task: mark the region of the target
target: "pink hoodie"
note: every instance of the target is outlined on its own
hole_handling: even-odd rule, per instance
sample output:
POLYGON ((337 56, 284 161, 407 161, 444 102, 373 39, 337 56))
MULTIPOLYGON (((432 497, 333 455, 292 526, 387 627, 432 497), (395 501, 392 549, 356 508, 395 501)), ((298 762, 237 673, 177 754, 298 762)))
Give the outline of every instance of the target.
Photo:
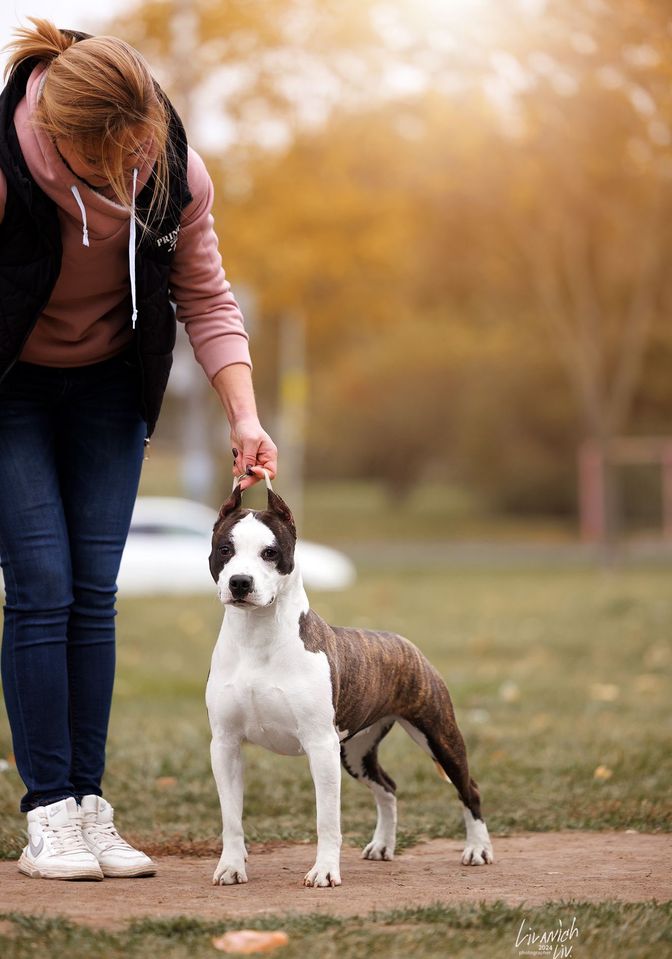
MULTIPOLYGON (((95 363, 121 352, 132 340, 129 258, 130 215, 125 209, 84 184, 66 168, 49 137, 30 123, 30 115, 37 101, 44 66, 38 66, 30 76, 25 96, 19 103, 14 116, 19 143, 30 172, 41 189, 56 203, 61 227, 63 252, 61 271, 49 301, 25 345, 20 359, 41 365, 70 367, 95 363)), ((215 190, 201 157, 190 147, 188 157, 188 183, 193 199, 183 212, 170 277, 171 294, 176 303, 178 320, 183 321, 196 357, 210 380, 225 366, 235 363, 251 364, 243 319, 223 270, 211 210, 215 190)), ((0 170, 0 221, 4 213, 7 189, 5 176, 0 170)), ((145 183, 150 171, 147 165, 138 172, 137 194, 145 183)))

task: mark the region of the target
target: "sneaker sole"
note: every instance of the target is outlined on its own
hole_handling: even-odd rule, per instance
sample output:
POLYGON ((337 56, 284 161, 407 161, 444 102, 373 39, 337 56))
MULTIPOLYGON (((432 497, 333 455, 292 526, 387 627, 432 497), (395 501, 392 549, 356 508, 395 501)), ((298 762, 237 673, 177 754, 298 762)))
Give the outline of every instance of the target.
POLYGON ((130 878, 154 876, 156 873, 156 866, 154 864, 150 865, 135 867, 123 867, 101 866, 104 877, 109 878, 130 878))
POLYGON ((59 871, 41 868, 32 863, 22 854, 18 862, 18 871, 23 874, 31 878, 58 880, 86 880, 101 881, 105 878, 100 868, 96 869, 94 866, 84 867, 69 872, 64 870, 60 872, 59 871))

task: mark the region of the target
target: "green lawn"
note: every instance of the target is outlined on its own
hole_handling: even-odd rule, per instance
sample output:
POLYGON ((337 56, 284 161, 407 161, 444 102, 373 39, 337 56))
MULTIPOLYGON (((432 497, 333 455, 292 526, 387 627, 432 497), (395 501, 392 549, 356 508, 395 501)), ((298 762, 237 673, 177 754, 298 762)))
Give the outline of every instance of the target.
MULTIPOLYGON (((481 787, 486 817, 493 833, 565 828, 669 830, 672 823, 671 695, 672 691, 672 571, 660 567, 601 571, 593 569, 430 569, 380 574, 365 572, 347 593, 313 595, 313 604, 330 622, 396 629, 415 640, 447 679, 470 753, 472 770, 481 787)), ((219 825, 218 800, 209 767, 209 734, 203 696, 210 655, 223 611, 214 597, 121 600, 119 618, 119 660, 105 787, 125 829, 139 839, 174 845, 216 841, 219 825)), ((282 758, 250 746, 247 752, 245 829, 250 842, 268 839, 314 840, 314 796, 305 758, 282 758)), ((400 730, 394 730, 381 749, 382 764, 398 783, 400 847, 420 838, 462 835, 459 805, 428 759, 400 730)), ((0 774, 0 856, 16 857, 22 844, 24 821, 16 809, 22 788, 14 768, 0 774)), ((370 793, 345 775, 343 795, 343 827, 345 842, 368 842, 375 818, 370 793)), ((12 753, 4 711, 0 723, 0 757, 12 753)))
MULTIPOLYGON (((245 921, 246 928, 283 930, 289 935, 289 944, 276 952, 278 959, 303 959, 307 954, 319 959, 437 959, 517 959, 526 946, 514 947, 522 923, 539 931, 557 929, 559 919, 565 929, 575 916, 571 957, 597 959, 649 959, 668 956, 672 947, 672 910, 669 904, 661 906, 651 903, 623 904, 596 904, 566 903, 522 910, 497 903, 453 908, 442 905, 344 920, 323 915, 296 917, 281 916, 245 921)), ((0 953, 4 959, 25 959, 36 955, 85 959, 144 959, 158 955, 164 959, 209 959, 220 954, 212 947, 211 938, 241 924, 224 920, 214 924, 186 918, 161 922, 148 921, 133 923, 122 932, 97 932, 60 920, 18 917, 13 922, 0 918, 0 953)), ((571 955, 558 951, 555 956, 571 955)))
MULTIPOLYGON (((671 801, 672 571, 663 567, 610 570, 548 568, 540 569, 431 568, 409 572, 364 572, 348 593, 313 595, 313 605, 333 623, 383 627, 403 632, 421 646, 448 681, 484 800, 484 809, 493 833, 564 828, 669 830, 672 823, 671 801)), ((209 736, 203 696, 210 655, 223 613, 215 597, 120 601, 119 660, 105 787, 126 833, 156 850, 215 848, 219 826, 218 800, 209 767, 209 736)), ((243 922, 246 927, 286 929, 291 943, 277 954, 287 959, 311 954, 322 959, 408 959, 488 959, 519 956, 514 944, 522 920, 545 929, 575 914, 580 934, 572 955, 594 959, 648 959, 669 954, 672 947, 670 904, 560 903, 527 910, 476 903, 341 919, 324 916, 281 916, 243 922)), ((209 923, 193 919, 135 922, 118 932, 94 932, 60 919, 0 915, 0 955, 5 959, 33 956, 121 959, 159 955, 168 959, 194 959, 216 955, 210 939, 241 922, 209 923)), ((286 759, 250 746, 247 757, 245 827, 250 842, 277 838, 314 841, 314 797, 305 759, 286 759)), ((431 763, 400 730, 394 730, 381 749, 382 762, 399 784, 400 847, 423 837, 462 836, 460 806, 431 763)), ((22 787, 12 766, 0 776, 0 856, 17 857, 23 842, 24 818, 16 810, 22 787)), ((345 843, 369 840, 375 817, 369 792, 344 776, 343 823, 345 843)), ((0 756, 11 755, 4 712, 0 721, 0 756)))

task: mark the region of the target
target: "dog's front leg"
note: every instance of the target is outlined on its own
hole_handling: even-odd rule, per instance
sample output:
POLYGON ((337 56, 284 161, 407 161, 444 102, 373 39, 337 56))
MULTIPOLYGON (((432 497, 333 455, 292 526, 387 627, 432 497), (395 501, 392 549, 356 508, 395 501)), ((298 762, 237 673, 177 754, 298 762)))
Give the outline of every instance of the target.
POLYGON ((303 743, 304 749, 307 755, 316 793, 317 821, 317 853, 315 866, 305 875, 304 885, 322 887, 337 886, 341 884, 340 865, 341 832, 340 827, 340 795, 341 777, 340 746, 338 738, 334 730, 333 735, 303 743))
POLYGON ((244 883, 248 882, 245 867, 246 854, 242 822, 243 792, 243 762, 240 742, 226 740, 213 736, 211 743, 211 764, 218 791, 222 815, 222 853, 213 876, 213 884, 229 884, 244 883))

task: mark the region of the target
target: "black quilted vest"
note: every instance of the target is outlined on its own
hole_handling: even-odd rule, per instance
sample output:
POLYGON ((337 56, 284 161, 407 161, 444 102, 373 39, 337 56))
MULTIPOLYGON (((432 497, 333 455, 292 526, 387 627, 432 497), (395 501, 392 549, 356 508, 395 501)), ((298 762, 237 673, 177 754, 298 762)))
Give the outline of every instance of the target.
MULTIPOLYGON (((0 229, 0 381, 15 363, 30 333, 48 302, 61 269, 62 245, 56 205, 33 180, 21 152, 13 120, 15 108, 25 93, 28 78, 38 61, 31 59, 21 63, 13 72, 0 97, 0 165, 8 182, 5 214, 0 229)), ((169 273, 182 211, 191 200, 187 180, 187 140, 181 121, 163 93, 159 90, 170 112, 169 199, 165 214, 150 221, 148 231, 138 230, 136 248, 136 286, 138 314, 134 336, 141 372, 140 408, 150 437, 156 425, 171 366, 176 334, 175 312, 169 298, 169 273)), ((145 221, 153 183, 151 178, 135 200, 138 212, 145 221)))

